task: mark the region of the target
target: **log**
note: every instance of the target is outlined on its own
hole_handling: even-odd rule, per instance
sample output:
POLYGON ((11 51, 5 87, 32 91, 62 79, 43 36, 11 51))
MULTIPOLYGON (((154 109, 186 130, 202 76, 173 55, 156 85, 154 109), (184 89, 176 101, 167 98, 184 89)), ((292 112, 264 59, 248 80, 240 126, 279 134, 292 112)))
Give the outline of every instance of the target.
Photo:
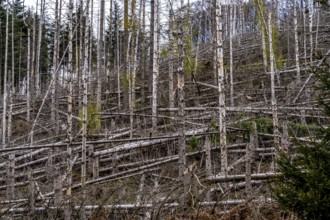
MULTIPOLYGON (((240 174, 236 175, 218 176, 208 177, 206 181, 208 182, 215 183, 221 182, 236 181, 241 181, 245 180, 245 174, 240 174)), ((280 175, 280 173, 260 173, 258 174, 251 174, 251 180, 263 180, 272 179, 280 175)))

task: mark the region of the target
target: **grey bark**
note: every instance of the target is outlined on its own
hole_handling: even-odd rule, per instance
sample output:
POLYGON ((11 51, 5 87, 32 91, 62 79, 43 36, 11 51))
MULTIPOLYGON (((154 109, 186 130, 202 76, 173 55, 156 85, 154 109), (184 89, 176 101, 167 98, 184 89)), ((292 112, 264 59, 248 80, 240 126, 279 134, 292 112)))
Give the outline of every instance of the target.
POLYGON ((36 64, 35 71, 36 69, 35 81, 36 95, 37 97, 41 95, 40 84, 40 74, 41 76, 40 69, 40 56, 41 50, 42 32, 43 28, 44 16, 45 0, 41 0, 40 7, 40 15, 38 31, 38 37, 36 53, 36 64))
POLYGON ((275 92, 275 59, 273 50, 272 33, 272 28, 271 21, 272 21, 271 17, 271 13, 269 13, 268 26, 268 34, 270 53, 270 64, 271 84, 271 102, 273 119, 274 139, 275 148, 278 148, 279 146, 279 137, 278 118, 278 114, 276 97, 275 92))
POLYGON ((152 67, 152 133, 156 132, 157 128, 157 113, 158 91, 158 87, 159 67, 158 58, 159 54, 158 47, 158 35, 159 23, 158 19, 159 1, 161 0, 154 0, 154 5, 152 5, 154 17, 153 24, 153 49, 152 60, 153 58, 152 67))
POLYGON ((105 57, 104 50, 104 21, 105 5, 105 1, 101 0, 100 5, 100 9, 99 28, 99 32, 97 50, 97 101, 96 99, 97 107, 98 111, 101 111, 102 103, 102 99, 101 101, 102 95, 102 81, 104 70, 104 55, 105 57))
MULTIPOLYGON (((68 84, 69 92, 67 102, 68 106, 67 123, 68 124, 67 131, 67 135, 68 143, 67 147, 66 170, 67 175, 66 184, 67 189, 66 190, 67 201, 65 205, 65 219, 67 220, 71 219, 72 212, 71 208, 72 202, 72 168, 73 164, 72 153, 72 144, 73 138, 72 134, 73 128, 72 112, 73 102, 73 85, 72 81, 73 69, 73 63, 72 65, 73 57, 73 9, 74 5, 73 4, 73 0, 69 0, 68 7, 69 32, 68 45, 68 84)), ((77 67, 80 64, 76 63, 77 67)))
POLYGON ((222 29, 221 6, 217 0, 215 4, 216 14, 216 49, 215 47, 216 55, 216 66, 218 81, 218 97, 219 101, 218 105, 219 109, 219 119, 218 117, 219 125, 220 140, 221 158, 221 171, 227 176, 227 170, 228 164, 227 157, 228 157, 227 153, 227 149, 226 126, 226 120, 225 97, 225 90, 224 86, 225 80, 224 72, 223 53, 223 48, 222 29))
POLYGON ((6 17, 6 28, 5 45, 5 49, 4 68, 4 76, 3 80, 4 84, 3 89, 3 103, 2 122, 2 148, 6 148, 6 136, 7 118, 7 104, 8 88, 7 81, 8 75, 7 77, 8 67, 8 45, 9 31, 8 26, 9 28, 9 15, 8 0, 7 0, 6 17))

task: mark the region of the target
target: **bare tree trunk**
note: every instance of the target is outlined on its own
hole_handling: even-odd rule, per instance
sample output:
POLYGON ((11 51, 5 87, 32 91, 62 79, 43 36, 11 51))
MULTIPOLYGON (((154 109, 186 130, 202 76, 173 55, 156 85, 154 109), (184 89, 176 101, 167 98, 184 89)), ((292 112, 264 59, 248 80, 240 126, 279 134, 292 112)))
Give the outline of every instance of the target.
MULTIPOLYGON (((174 60, 173 51, 174 42, 173 33, 173 18, 174 14, 173 9, 173 1, 171 0, 168 1, 169 7, 169 30, 168 34, 169 40, 169 47, 168 51, 169 55, 169 67, 168 65, 169 71, 169 85, 168 83, 169 89, 169 106, 170 108, 174 108, 175 95, 174 86, 174 75, 173 58, 174 60)), ((171 112, 171 116, 173 116, 173 112, 171 112)))
POLYGON ((7 117, 7 147, 9 148, 11 147, 12 135, 12 121, 13 103, 13 78, 14 78, 12 74, 13 71, 9 71, 9 75, 11 75, 9 79, 8 87, 9 85, 8 94, 8 103, 9 109, 7 117))
POLYGON ((152 131, 154 134, 157 130, 157 104, 158 98, 157 94, 158 90, 158 79, 159 73, 158 54, 159 56, 158 47, 158 28, 159 30, 158 23, 158 8, 159 0, 154 0, 154 5, 152 6, 154 10, 154 14, 153 33, 153 53, 152 60, 153 58, 152 71, 152 121, 152 131))
MULTIPOLYGON (((84 11, 83 2, 85 1, 81 0, 80 1, 80 11, 79 24, 80 28, 79 45, 79 55, 80 59, 79 68, 78 84, 79 92, 78 90, 79 102, 79 108, 83 107, 82 106, 82 98, 80 97, 83 97, 83 80, 84 62, 84 53, 87 48, 86 49, 84 43, 85 36, 84 38, 84 33, 83 29, 84 25, 83 20, 84 22, 84 11)), ((86 31, 85 32, 86 34, 86 31)))
POLYGON ((3 80, 4 84, 3 89, 4 89, 3 94, 3 103, 2 122, 2 148, 6 148, 6 137, 7 117, 7 104, 8 88, 7 81, 8 75, 7 77, 8 67, 8 47, 9 31, 8 26, 9 28, 9 7, 8 0, 7 0, 6 17, 6 27, 5 46, 5 52, 4 71, 4 76, 3 80))
POLYGON ((269 41, 270 57, 270 63, 271 83, 271 101, 273 118, 274 138, 275 149, 279 147, 279 137, 278 118, 277 103, 275 93, 275 59, 273 50, 272 31, 271 17, 271 13, 269 13, 268 26, 268 37, 269 41))
POLYGON ((313 58, 313 2, 311 2, 308 0, 307 0, 308 4, 309 18, 309 32, 310 48, 310 61, 312 64, 313 58))
MULTIPOLYGON (((70 220, 71 218, 72 212, 71 208, 72 204, 72 168, 73 164, 72 157, 72 144, 73 138, 72 134, 73 128, 72 120, 73 90, 72 75, 73 77, 73 67, 72 63, 73 59, 73 7, 73 0, 69 0, 68 11, 69 28, 68 49, 68 85, 69 91, 67 103, 68 103, 68 107, 67 122, 68 126, 67 131, 67 137, 68 141, 67 150, 66 168, 67 170, 66 191, 66 195, 68 200, 65 207, 65 219, 70 220)), ((76 65, 80 65, 77 62, 76 65)))
POLYGON ((37 98, 41 94, 40 87, 40 79, 41 75, 40 70, 40 57, 41 49, 42 33, 44 18, 44 14, 45 0, 41 0, 40 11, 40 16, 38 32, 38 38, 36 56, 36 69, 35 67, 36 72, 35 79, 35 84, 37 98))
POLYGON ((30 37, 31 30, 29 24, 28 26, 28 37, 27 35, 28 40, 27 45, 28 49, 27 54, 27 63, 26 88, 26 96, 27 110, 27 114, 26 118, 28 122, 31 120, 31 114, 30 116, 31 108, 31 101, 30 84, 30 78, 31 74, 30 70, 31 56, 31 35, 30 37))
MULTIPOLYGON (((92 74, 94 71, 94 67, 92 59, 93 55, 93 46, 94 48, 93 40, 94 26, 93 28, 94 22, 93 20, 94 16, 94 0, 89 0, 90 8, 89 6, 90 12, 90 19, 89 23, 90 25, 88 26, 89 40, 88 48, 89 54, 88 58, 89 70, 87 77, 88 84, 92 83, 90 81, 92 74)), ((94 91, 90 89, 91 94, 94 91)))
POLYGON ((230 7, 230 28, 229 35, 230 33, 229 41, 230 59, 230 70, 229 74, 230 78, 230 105, 233 106, 234 106, 234 96, 233 79, 233 37, 234 27, 233 16, 234 18, 233 12, 233 8, 237 6, 233 4, 231 4, 230 7))
MULTIPOLYGON (((84 68, 82 73, 83 81, 83 120, 82 118, 83 124, 82 146, 82 156, 81 177, 81 182, 83 193, 83 202, 85 202, 86 198, 86 170, 87 166, 86 155, 87 130, 87 117, 88 91, 87 84, 88 86, 87 78, 89 75, 89 49, 88 51, 90 41, 89 34, 89 29, 90 25, 89 16, 89 4, 88 0, 86 4, 85 15, 85 45, 84 64, 84 68)), ((84 208, 82 208, 81 213, 81 218, 85 220, 86 216, 84 208)))
POLYGON ((215 4, 216 14, 216 49, 215 47, 216 53, 216 61, 218 82, 219 108, 219 127, 220 139, 221 161, 221 171, 224 175, 228 175, 227 166, 228 168, 227 153, 227 149, 226 126, 226 121, 225 98, 225 91, 224 84, 225 82, 223 56, 223 48, 222 29, 221 6, 217 0, 215 4))
POLYGON ((147 64, 146 57, 146 50, 147 52, 146 43, 146 9, 146 5, 144 0, 142 3, 143 5, 142 20, 142 24, 141 43, 141 47, 142 45, 141 52, 141 80, 142 84, 141 89, 141 103, 143 106, 146 105, 146 88, 147 86, 145 85, 146 79, 147 64))
POLYGON ((209 136, 206 136, 205 139, 204 147, 205 149, 205 166, 206 174, 209 178, 212 174, 212 165, 211 148, 211 144, 209 136))
MULTIPOLYGON (((117 20, 116 38, 116 56, 117 62, 116 60, 117 68, 117 86, 118 106, 118 110, 121 110, 121 88, 120 71, 120 52, 119 29, 119 19, 118 19, 117 20)), ((118 18, 118 14, 117 15, 116 17, 118 18)), ((119 12, 115 12, 117 13, 119 12)))
MULTIPOLYGON (((15 42, 14 41, 14 12, 12 12, 11 29, 11 37, 12 43, 11 41, 12 51, 12 62, 10 78, 9 83, 9 103, 8 122, 7 126, 8 130, 7 139, 8 137, 8 142, 7 147, 11 149, 12 141, 12 119, 13 109, 14 81, 15 61, 14 46, 15 42)), ((14 188, 15 182, 15 154, 16 153, 12 152, 9 154, 8 163, 8 172, 7 176, 8 180, 8 199, 14 199, 15 197, 15 186, 14 188)))
MULTIPOLYGON (((12 12, 11 29, 11 55, 12 61, 10 78, 9 85, 9 104, 8 123, 7 125, 8 129, 8 147, 11 147, 12 137, 12 123, 13 103, 13 97, 15 90, 15 46, 14 35, 15 31, 14 24, 15 16, 14 12, 12 12)), ((12 1, 12 4, 14 4, 14 1, 12 1)))
POLYGON ((30 89, 30 90, 32 93, 32 99, 35 100, 35 89, 36 71, 36 38, 37 20, 37 13, 39 0, 37 0, 36 3, 36 11, 34 15, 33 23, 32 28, 33 29, 32 34, 32 49, 31 66, 31 76, 30 85, 32 85, 30 89))
POLYGON ((268 63, 266 51, 267 51, 266 48, 266 36, 264 28, 262 28, 261 33, 262 41, 262 45, 263 59, 264 69, 266 73, 268 69, 268 63))
POLYGON ((7 167, 7 199, 10 200, 15 198, 14 191, 15 193, 15 153, 10 153, 8 158, 7 167))
MULTIPOLYGON (((132 138, 134 119, 134 112, 136 105, 136 73, 138 64, 137 62, 138 48, 139 42, 140 30, 138 26, 136 26, 135 41, 135 46, 133 51, 132 70, 130 78, 131 82, 130 101, 130 123, 131 133, 130 135, 132 138)), ((140 0, 139 14, 138 17, 137 23, 139 24, 141 20, 142 4, 142 0, 140 0)))
POLYGON ((301 82, 300 68, 299 53, 299 48, 298 31, 297 15, 297 11, 296 0, 294 0, 293 10, 294 22, 294 28, 295 46, 295 53, 296 71, 297 72, 296 76, 298 84, 302 83, 301 82))
POLYGON ((142 204, 143 192, 144 187, 145 183, 146 176, 144 173, 141 177, 139 186, 138 193, 136 197, 136 204, 138 205, 142 204))
MULTIPOLYGON (((56 72, 58 68, 59 60, 59 44, 60 30, 61 16, 62 0, 56 0, 55 5, 55 18, 56 26, 55 24, 54 42, 54 46, 53 63, 52 67, 51 72, 54 78, 54 82, 51 85, 51 119, 52 123, 55 127, 55 134, 58 135, 59 131, 59 124, 57 106, 57 90, 58 76, 56 72)), ((53 149, 48 149, 47 175, 49 179, 53 177, 54 168, 53 165, 53 149)))
POLYGON ((285 122, 284 120, 282 124, 283 132, 281 142, 281 147, 285 154, 289 153, 289 140, 288 125, 286 119, 285 122))
MULTIPOLYGON (((114 58, 112 55, 112 50, 111 52, 112 44, 112 21, 112 12, 113 14, 112 9, 112 0, 110 0, 109 5, 110 3, 109 12, 109 33, 110 33, 109 37, 109 41, 107 47, 108 51, 107 64, 107 86, 106 90, 109 91, 109 93, 107 96, 107 100, 110 99, 110 91, 112 85, 111 84, 111 64, 114 58)), ((112 63, 115 64, 115 62, 112 63)), ((105 48, 104 50, 106 50, 105 48)))
POLYGON ((98 38, 97 53, 97 102, 97 107, 98 111, 101 111, 102 103, 101 96, 102 98, 102 79, 104 71, 104 64, 103 66, 104 60, 104 21, 105 5, 105 1, 103 0, 101 0, 100 5, 99 34, 98 38))
MULTIPOLYGON (((154 95, 152 94, 153 86, 153 66, 154 42, 154 35, 155 29, 154 31, 155 16, 154 9, 155 11, 154 2, 156 0, 150 0, 150 8, 150 26, 149 47, 149 73, 147 79, 148 77, 148 85, 147 94, 149 94, 154 95)), ((152 105, 152 99, 150 99, 146 101, 152 105)), ((146 96, 149 97, 149 95, 146 96)))
MULTIPOLYGON (((59 4, 59 0, 56 0, 55 5, 55 22, 54 45, 53 62, 51 70, 51 74, 55 76, 55 72, 58 67, 59 59, 59 38, 60 32, 61 12, 60 14, 62 0, 60 0, 59 4)), ((57 106, 56 103, 57 83, 58 81, 56 76, 54 79, 54 83, 52 84, 51 93, 51 103, 52 101, 51 110, 51 120, 53 125, 55 125, 55 131, 56 135, 58 135, 59 129, 58 115, 56 110, 57 106)))
POLYGON ((253 121, 251 125, 252 130, 250 134, 250 140, 246 147, 246 175, 245 179, 246 189, 246 194, 248 197, 252 195, 251 191, 252 189, 251 182, 251 178, 252 170, 251 166, 254 160, 255 154, 255 149, 258 148, 258 134, 256 122, 253 121))
POLYGON ((60 207, 63 203, 63 192, 62 177, 59 170, 55 170, 54 179, 54 203, 55 207, 60 207))
POLYGON ((304 51, 304 57, 305 67, 307 64, 307 37, 306 24, 306 20, 308 16, 305 14, 309 13, 307 11, 307 0, 304 0, 304 4, 302 1, 303 6, 302 4, 303 18, 303 35, 304 43, 303 41, 304 51))
MULTIPOLYGON (((18 79, 16 83, 17 89, 16 87, 16 91, 20 92, 21 90, 21 86, 22 82, 21 84, 22 79, 21 75, 22 65, 22 50, 23 44, 22 46, 23 42, 22 43, 23 39, 23 38, 21 34, 20 38, 19 47, 19 53, 18 70, 18 79)), ((23 28, 21 27, 20 26, 20 31, 23 32, 23 28)))
POLYGON ((30 217, 27 219, 34 219, 35 215, 35 183, 33 177, 32 171, 31 169, 27 172, 29 172, 28 176, 29 184, 29 199, 28 203, 29 207, 29 211, 28 216, 30 217))
POLYGON ((179 14, 178 23, 178 45, 179 65, 177 71, 177 76, 178 110, 178 132, 179 138, 178 142, 179 148, 179 177, 182 181, 184 190, 182 198, 182 202, 186 205, 183 206, 186 207, 188 192, 188 185, 187 180, 184 173, 186 169, 186 154, 185 131, 185 100, 184 87, 185 83, 184 70, 184 51, 183 44, 184 32, 183 28, 184 22, 184 15, 183 0, 181 0, 181 6, 179 14))

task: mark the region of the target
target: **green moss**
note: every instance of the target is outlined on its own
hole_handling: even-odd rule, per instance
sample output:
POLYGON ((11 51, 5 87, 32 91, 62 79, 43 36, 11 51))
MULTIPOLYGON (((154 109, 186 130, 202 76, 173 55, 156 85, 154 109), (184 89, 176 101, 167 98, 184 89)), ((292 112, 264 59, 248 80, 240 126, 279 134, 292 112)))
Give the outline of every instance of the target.
POLYGON ((310 125, 303 124, 299 124, 291 122, 288 122, 288 125, 289 135, 292 136, 300 137, 314 135, 320 130, 319 126, 315 124, 308 124, 310 125))
POLYGON ((122 75, 121 73, 120 80, 124 91, 128 91, 129 85, 129 74, 127 73, 123 73, 122 75))
MULTIPOLYGON (((101 129, 101 119, 99 113, 97 109, 97 105, 94 103, 91 102, 87 104, 87 132, 88 134, 96 132, 101 129)), ((82 121, 83 115, 83 111, 82 107, 79 111, 79 116, 81 120, 79 122, 80 127, 84 126, 83 125, 83 119, 82 121)))
POLYGON ((254 131, 252 125, 252 121, 255 121, 256 123, 258 132, 265 133, 273 134, 273 123, 271 119, 262 117, 254 117, 245 121, 238 125, 240 129, 241 128, 245 129, 249 132, 247 133, 251 133, 254 131))
POLYGON ((160 55, 160 57, 167 57, 168 55, 168 48, 167 47, 163 47, 161 50, 160 55))
POLYGON ((199 139, 195 136, 191 136, 188 141, 187 151, 189 152, 193 152, 197 151, 199 145, 201 144, 199 139))

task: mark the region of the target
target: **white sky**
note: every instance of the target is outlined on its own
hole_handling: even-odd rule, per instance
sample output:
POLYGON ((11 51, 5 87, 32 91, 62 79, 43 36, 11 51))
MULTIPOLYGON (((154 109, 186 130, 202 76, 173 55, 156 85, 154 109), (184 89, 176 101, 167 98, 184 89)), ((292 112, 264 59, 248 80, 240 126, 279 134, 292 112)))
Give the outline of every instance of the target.
POLYGON ((35 8, 35 3, 36 5, 35 0, 25 0, 25 5, 30 6, 34 6, 35 8))

